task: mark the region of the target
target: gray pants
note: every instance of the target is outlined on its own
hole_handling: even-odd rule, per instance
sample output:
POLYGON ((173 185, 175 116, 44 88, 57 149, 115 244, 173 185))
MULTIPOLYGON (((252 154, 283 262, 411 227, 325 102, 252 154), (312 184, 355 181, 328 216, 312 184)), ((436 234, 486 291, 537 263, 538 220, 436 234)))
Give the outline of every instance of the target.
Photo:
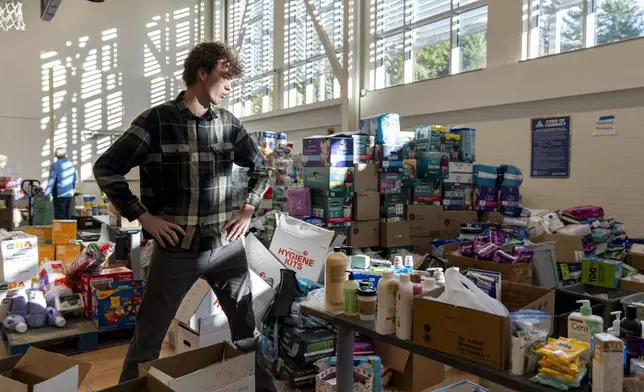
MULTIPOLYGON (((183 250, 155 248, 152 258, 144 295, 137 316, 135 329, 123 367, 120 379, 121 383, 138 377, 138 365, 145 362, 158 359, 164 338, 177 310, 186 294, 199 277, 205 276, 214 291, 229 322, 232 341, 244 352, 255 350, 257 343, 254 315, 252 305, 251 282, 245 252, 242 241, 236 241, 220 248, 204 252, 192 252, 183 250)), ((256 360, 256 391, 275 391, 272 379, 260 363, 256 360)))

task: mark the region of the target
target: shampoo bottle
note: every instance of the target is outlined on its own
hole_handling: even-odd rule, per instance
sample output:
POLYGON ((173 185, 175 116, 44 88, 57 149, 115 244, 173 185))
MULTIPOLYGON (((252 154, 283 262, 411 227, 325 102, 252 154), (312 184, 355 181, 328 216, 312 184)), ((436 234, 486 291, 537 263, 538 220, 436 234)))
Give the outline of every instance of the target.
POLYGON ((642 328, 641 324, 637 318, 637 307, 629 304, 626 308, 626 317, 621 320, 620 329, 620 335, 619 337, 623 340, 627 342, 629 337, 641 337, 642 333, 642 328))
POLYGON ((349 271, 349 276, 348 280, 344 284, 344 314, 347 316, 357 316, 359 312, 358 311, 358 302, 357 297, 360 286, 358 282, 356 281, 353 273, 349 271))
POLYGON ((577 303, 581 303, 582 305, 579 312, 574 312, 569 315, 568 320, 568 337, 574 339, 585 342, 589 344, 591 343, 591 339, 595 334, 603 332, 603 321, 602 317, 596 315, 592 315, 592 310, 589 300, 578 300, 577 303))
POLYGON ((334 252, 329 253, 325 260, 325 305, 330 308, 342 310, 344 303, 344 283, 346 280, 346 272, 349 262, 346 254, 342 253, 339 248, 334 248, 334 252))
POLYGON ((412 336, 412 322, 413 300, 413 285, 408 274, 401 274, 399 277, 399 281, 395 304, 396 336, 402 340, 411 340, 412 336))
POLYGON ((619 337, 620 333, 621 317, 621 311, 615 311, 611 312, 611 315, 615 316, 615 318, 612 323, 612 327, 608 328, 607 332, 615 336, 619 337))
POLYGON ((394 334, 396 330, 395 325, 395 301, 398 285, 398 283, 395 279, 392 271, 384 271, 382 277, 378 282, 377 291, 378 289, 377 300, 377 310, 376 331, 378 334, 385 335, 394 334))

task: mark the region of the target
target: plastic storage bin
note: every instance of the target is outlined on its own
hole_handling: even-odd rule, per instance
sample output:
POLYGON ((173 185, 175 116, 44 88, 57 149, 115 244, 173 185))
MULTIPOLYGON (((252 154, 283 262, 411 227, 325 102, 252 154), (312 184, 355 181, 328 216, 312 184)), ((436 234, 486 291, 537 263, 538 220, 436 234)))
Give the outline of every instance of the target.
POLYGON ((559 287, 560 284, 555 255, 555 241, 550 242, 540 243, 533 243, 526 246, 535 252, 535 256, 533 264, 533 285, 548 288, 554 288, 559 287))
MULTIPOLYGON (((557 297, 556 302, 573 300, 573 302, 580 299, 587 299, 591 301, 591 305, 598 303, 605 305, 603 311, 600 315, 604 321, 604 331, 612 326, 612 317, 610 313, 614 311, 622 310, 621 299, 637 293, 635 291, 624 289, 612 289, 582 284, 581 283, 572 285, 557 287, 557 297)), ((579 303, 576 308, 580 308, 579 303)))
POLYGON ((637 317, 640 321, 644 321, 644 293, 635 293, 637 294, 630 295, 622 299, 621 302, 623 314, 624 315, 626 311, 626 307, 629 305, 634 305, 638 308, 637 313, 637 317))

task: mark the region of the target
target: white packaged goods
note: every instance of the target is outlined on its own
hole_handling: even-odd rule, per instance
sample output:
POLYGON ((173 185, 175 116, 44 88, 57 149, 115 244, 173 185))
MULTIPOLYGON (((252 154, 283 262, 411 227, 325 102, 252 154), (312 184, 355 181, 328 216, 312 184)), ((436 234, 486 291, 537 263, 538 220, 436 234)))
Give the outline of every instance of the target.
POLYGON ((0 230, 0 279, 5 283, 26 281, 38 276, 38 248, 37 237, 21 232, 8 232, 5 230, 0 230))
POLYGON ((257 274, 268 283, 268 285, 275 289, 280 283, 280 270, 286 268, 254 235, 250 235, 244 238, 247 261, 250 269, 257 274))
POLYGON ((307 223, 294 218, 282 215, 279 220, 269 249, 286 267, 296 272, 299 277, 306 278, 316 281, 320 279, 328 249, 334 236, 333 232, 307 223))

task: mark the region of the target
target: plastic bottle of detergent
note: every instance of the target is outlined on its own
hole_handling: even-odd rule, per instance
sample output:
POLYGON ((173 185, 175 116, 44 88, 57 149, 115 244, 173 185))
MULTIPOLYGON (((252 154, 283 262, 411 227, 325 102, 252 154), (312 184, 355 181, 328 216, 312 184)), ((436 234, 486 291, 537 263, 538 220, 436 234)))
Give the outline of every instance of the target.
POLYGON ((395 308, 395 316, 396 326, 395 331, 398 338, 402 340, 412 340, 412 323, 413 301, 413 285, 408 274, 401 274, 399 277, 399 282, 396 299, 395 308))
POLYGON ((31 290, 29 297, 28 308, 28 313, 25 318, 28 326, 32 328, 40 328, 46 325, 47 319, 47 315, 46 311, 47 305, 45 298, 43 294, 40 290, 31 290))
POLYGON ((591 339, 595 334, 603 332, 603 318, 592 314, 592 310, 589 300, 578 300, 577 303, 581 303, 582 305, 579 312, 574 312, 569 315, 568 320, 568 337, 574 339, 585 342, 589 344, 591 343, 591 339))
POLYGON ((393 334, 396 332, 395 319, 395 299, 397 294, 398 284, 392 271, 384 271, 382 278, 378 281, 377 292, 378 290, 377 301, 377 308, 376 331, 378 334, 385 335, 393 334))
POLYGON ((347 255, 341 252, 339 248, 334 248, 334 252, 329 253, 325 260, 325 304, 329 307, 336 309, 343 309, 344 301, 344 283, 347 279, 347 275, 346 271, 348 267, 349 261, 347 255))

